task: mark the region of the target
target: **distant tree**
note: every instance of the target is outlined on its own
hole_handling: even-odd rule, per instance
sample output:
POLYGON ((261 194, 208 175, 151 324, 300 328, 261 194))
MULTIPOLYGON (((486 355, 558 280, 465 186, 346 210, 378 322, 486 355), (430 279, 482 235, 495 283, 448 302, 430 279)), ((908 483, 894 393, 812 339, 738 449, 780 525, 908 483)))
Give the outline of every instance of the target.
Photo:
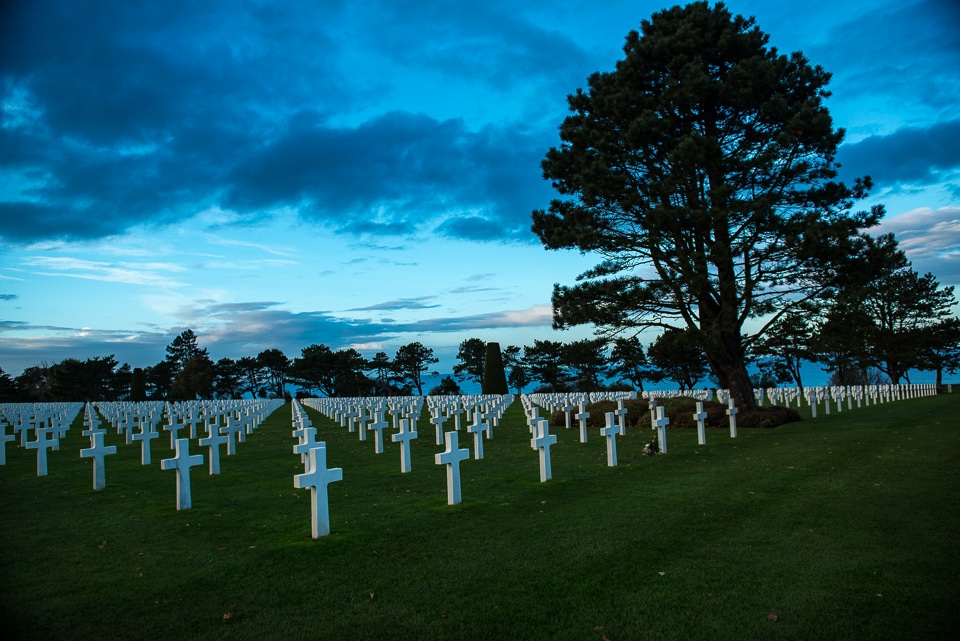
POLYGON ((872 367, 874 359, 871 349, 871 322, 864 310, 856 306, 832 304, 827 310, 812 334, 810 345, 818 361, 834 380, 848 381, 843 384, 867 384, 868 376, 868 369, 872 367))
POLYGON ((373 376, 373 394, 380 396, 388 396, 393 395, 395 388, 393 385, 394 372, 392 364, 389 357, 386 353, 381 351, 376 353, 368 363, 366 371, 372 372, 373 376))
POLYGON ((752 347, 752 355, 761 359, 762 369, 766 371, 775 384, 783 382, 792 382, 799 387, 803 387, 802 378, 802 364, 816 360, 816 355, 811 346, 813 335, 813 327, 810 321, 816 311, 811 307, 800 307, 780 317, 752 347))
POLYGON ((424 346, 419 342, 414 342, 400 347, 397 351, 393 363, 394 371, 402 382, 408 383, 415 389, 418 396, 423 396, 423 374, 428 371, 429 365, 439 362, 439 359, 434 357, 433 350, 424 346))
POLYGON ((440 383, 431 389, 428 393, 429 396, 455 395, 461 395, 461 388, 453 378, 449 375, 441 378, 440 383))
POLYGON ((528 368, 523 353, 523 348, 519 346, 510 345, 502 351, 504 364, 507 371, 507 380, 509 385, 516 390, 516 394, 521 394, 524 387, 530 383, 528 368))
POLYGON ((133 374, 133 369, 128 363, 124 363, 117 367, 110 378, 110 382, 108 386, 108 396, 105 400, 117 401, 122 400, 129 400, 133 374))
POLYGON ((952 287, 941 288, 936 278, 930 273, 921 275, 911 268, 906 267, 874 281, 862 291, 852 293, 872 323, 873 350, 877 367, 886 373, 892 382, 899 383, 910 369, 922 366, 931 332, 938 325, 952 317, 950 310, 956 303, 952 287))
POLYGON ((214 372, 215 376, 214 381, 214 394, 217 398, 226 399, 239 399, 242 397, 241 372, 239 365, 234 359, 228 358, 221 358, 215 363, 214 372))
POLYGON ((890 235, 875 240, 877 250, 861 261, 862 275, 855 275, 829 300, 817 347, 823 352, 826 346, 836 360, 847 359, 855 362, 862 369, 872 365, 884 372, 893 383, 900 383, 910 369, 922 367, 935 327, 953 318, 952 309, 956 304, 952 287, 942 287, 932 273, 921 275, 912 268, 906 256, 890 235))
POLYGON ((603 261, 580 277, 576 286, 555 286, 553 294, 554 328, 590 323, 611 336, 652 327, 683 326, 699 334, 706 358, 721 387, 729 389, 741 411, 756 407, 742 334, 747 320, 758 319, 758 333, 780 313, 802 300, 815 298, 841 281, 847 260, 865 247, 858 230, 877 224, 883 208, 852 214, 853 201, 866 196, 871 180, 856 180, 852 187, 837 181, 836 152, 843 139, 824 105, 830 74, 797 53, 787 56, 768 46, 769 37, 757 28, 754 19, 732 15, 722 3, 695 2, 659 11, 626 38, 624 54, 614 71, 590 75, 587 88, 567 97, 571 113, 560 126, 561 146, 549 150, 542 164, 544 177, 550 180, 561 197, 533 215, 533 230, 548 250, 573 249, 598 255, 603 261))
POLYGON ((654 375, 650 369, 650 365, 639 338, 635 335, 630 337, 618 337, 614 339, 610 357, 613 371, 632 383, 636 390, 643 392, 643 380, 650 380, 654 375))
POLYGON ((267 392, 271 398, 285 398, 285 380, 287 371, 291 364, 290 359, 284 355, 282 351, 274 348, 261 351, 257 357, 257 362, 260 367, 267 392))
POLYGON ((307 390, 315 391, 325 396, 331 397, 342 396, 361 396, 369 394, 374 387, 373 382, 362 373, 370 367, 358 351, 352 348, 335 352, 325 345, 313 344, 301 350, 301 357, 295 358, 289 370, 289 379, 307 390))
POLYGON ((143 368, 134 368, 131 379, 130 394, 130 401, 137 402, 145 401, 147 399, 146 388, 146 378, 143 368))
POLYGON ((237 359, 236 364, 238 370, 240 382, 240 389, 242 394, 250 394, 251 398, 260 398, 264 383, 264 373, 256 357, 246 356, 237 359))
POLYGON ((114 401, 126 395, 126 390, 129 386, 129 365, 120 367, 113 355, 105 357, 96 357, 81 361, 71 357, 49 367, 49 400, 58 402, 89 401, 114 401))
POLYGON ((15 380, 6 372, 0 367, 0 403, 12 403, 17 401, 18 399, 17 389, 15 380))
POLYGON ((173 401, 194 400, 210 400, 214 396, 216 372, 214 363, 205 352, 196 353, 185 361, 176 376, 170 389, 168 399, 173 401))
POLYGON ((163 360, 153 366, 145 368, 145 373, 148 397, 151 400, 164 400, 168 399, 175 375, 173 363, 169 360, 163 360))
POLYGON ((335 351, 336 362, 335 392, 336 396, 355 397, 367 396, 373 393, 375 386, 373 381, 363 373, 370 367, 360 352, 352 348, 335 351))
POLYGON ((480 338, 470 338, 461 342, 457 355, 457 362, 453 368, 453 374, 460 381, 470 380, 482 386, 484 378, 484 367, 487 344, 480 338))
POLYGON ((49 402, 52 400, 50 391, 51 379, 51 374, 50 367, 45 363, 26 368, 15 380, 18 391, 18 395, 22 402, 49 402))
POLYGON ((666 330, 648 347, 647 354, 650 361, 666 379, 676 382, 681 389, 693 389, 701 379, 705 378, 709 371, 708 364, 703 352, 700 332, 688 329, 671 328, 666 330))
POLYGON ((943 373, 955 374, 960 368, 960 319, 955 317, 945 319, 936 325, 923 330, 922 341, 924 346, 918 366, 920 369, 936 371, 936 385, 939 387, 943 385, 943 373))
POLYGON ((573 380, 577 390, 583 392, 597 392, 603 388, 603 382, 609 374, 609 366, 610 360, 606 353, 607 339, 602 338, 584 339, 565 344, 562 349, 563 361, 572 373, 573 380))
POLYGON ((485 347, 484 366, 481 391, 482 394, 507 394, 509 390, 507 384, 506 374, 499 343, 497 342, 488 342, 485 347))
POLYGON ((86 378, 86 372, 83 362, 75 358, 68 358, 50 367, 49 390, 49 400, 56 402, 92 401, 90 386, 86 378))
POLYGON ((171 364, 174 375, 180 372, 187 360, 199 355, 207 355, 207 350, 199 348, 197 336, 192 329, 187 329, 180 333, 166 348, 167 355, 165 360, 171 364))
POLYGON ((565 365, 562 342, 535 339, 533 345, 524 347, 524 359, 528 368, 530 378, 543 384, 544 388, 554 391, 564 391, 569 378, 565 365))

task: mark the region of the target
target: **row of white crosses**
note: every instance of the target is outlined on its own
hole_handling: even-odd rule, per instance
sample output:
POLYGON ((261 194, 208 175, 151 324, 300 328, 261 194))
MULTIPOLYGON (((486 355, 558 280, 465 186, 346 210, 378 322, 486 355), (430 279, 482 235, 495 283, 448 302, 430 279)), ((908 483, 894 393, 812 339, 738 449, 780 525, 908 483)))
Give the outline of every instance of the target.
POLYGON ((483 459, 483 440, 492 438, 492 427, 497 424, 514 397, 509 395, 481 395, 483 396, 360 398, 311 398, 293 402, 293 435, 298 439, 292 451, 301 456, 306 472, 294 476, 295 488, 311 490, 311 527, 313 539, 330 533, 327 484, 342 480, 342 468, 326 468, 326 442, 316 441, 316 431, 302 406, 308 406, 353 432, 352 426, 359 427, 359 440, 366 440, 362 433, 366 428, 376 432, 374 453, 383 454, 383 430, 392 424, 384 418, 390 412, 395 433, 391 435, 391 441, 400 444, 401 473, 411 473, 410 442, 418 437, 417 421, 426 401, 431 422, 437 429, 437 444, 446 448, 435 455, 435 464, 446 466, 447 504, 454 505, 461 503, 460 463, 470 457, 470 449, 459 447, 459 430, 463 428, 474 436, 474 460, 483 459), (443 431, 444 422, 451 422, 451 431, 443 431))
MULTIPOLYGON (((564 411, 566 428, 571 429, 573 418, 578 422, 581 443, 587 442, 587 419, 591 416, 586 410, 586 403, 602 400, 616 400, 617 410, 605 413, 605 425, 600 430, 600 435, 606 439, 608 466, 615 467, 617 462, 616 437, 625 435, 626 426, 624 400, 634 398, 636 394, 621 392, 593 394, 542 394, 521 396, 528 426, 532 434, 531 447, 540 450, 541 462, 541 480, 550 479, 549 446, 556 442, 556 437, 549 435, 549 420, 539 416, 539 408, 544 407, 548 412, 564 411)), ((661 452, 667 453, 666 427, 670 421, 665 415, 663 406, 657 404, 657 395, 644 393, 648 400, 652 427, 656 431, 661 452)), ((697 423, 699 444, 705 444, 705 423, 707 416, 703 409, 703 400, 698 400, 693 418, 697 423)), ((736 416, 738 411, 728 394, 726 398, 728 405, 726 413, 729 418, 731 438, 737 437, 736 416)), ((704 393, 701 398, 711 398, 712 393, 704 393)), ((674 391, 669 396, 674 397, 679 395, 674 391)))
POLYGON ((918 398, 937 394, 936 384, 886 384, 882 385, 821 386, 800 388, 794 387, 787 387, 760 389, 754 391, 759 406, 764 404, 764 394, 769 403, 788 407, 793 404, 800 408, 804 399, 810 408, 812 417, 817 418, 818 408, 822 403, 825 414, 830 415, 831 407, 838 413, 843 411, 844 400, 848 410, 852 410, 855 401, 857 408, 870 405, 900 400, 918 398))
POLYGON ((19 438, 19 446, 37 451, 37 476, 46 476, 48 472, 47 459, 48 450, 58 451, 60 447, 60 439, 64 437, 80 411, 85 405, 81 402, 74 403, 48 403, 6 404, 0 405, 0 464, 6 464, 6 443, 15 443, 19 438), (6 434, 7 425, 12 428, 13 434, 6 434), (31 435, 35 440, 30 441, 31 435))
POLYGON ((93 490, 105 488, 105 457, 117 453, 117 447, 104 445, 105 430, 101 424, 101 415, 128 444, 141 443, 141 465, 152 465, 151 441, 161 438, 157 427, 169 432, 174 458, 161 460, 161 469, 177 470, 177 510, 191 508, 189 468, 203 463, 203 455, 189 455, 190 439, 196 438, 196 425, 206 427, 207 437, 199 439, 199 444, 210 449, 210 475, 219 474, 219 446, 227 445, 228 455, 236 452, 236 440, 241 441, 284 401, 239 400, 227 401, 182 403, 146 402, 0 405, 0 464, 6 463, 6 444, 15 440, 18 431, 24 448, 37 450, 37 476, 46 476, 48 472, 47 453, 48 449, 59 450, 60 443, 82 407, 84 428, 82 434, 90 439, 90 447, 80 449, 80 457, 92 459, 93 490), (180 437, 180 431, 189 429, 190 438, 180 437), (6 434, 6 425, 13 425, 14 435, 6 434), (31 431, 36 440, 27 439, 31 431))

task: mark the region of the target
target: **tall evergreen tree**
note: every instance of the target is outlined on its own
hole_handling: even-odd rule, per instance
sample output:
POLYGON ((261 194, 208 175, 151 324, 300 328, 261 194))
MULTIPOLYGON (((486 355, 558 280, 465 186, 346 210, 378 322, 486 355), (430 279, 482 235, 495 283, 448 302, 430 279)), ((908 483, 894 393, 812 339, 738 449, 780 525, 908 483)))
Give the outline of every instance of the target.
POLYGON ((498 394, 502 395, 508 393, 507 381, 500 346, 498 342, 488 342, 485 346, 484 366, 481 390, 483 394, 498 394))
POLYGON ((708 362, 720 385, 730 390, 741 410, 755 407, 742 332, 749 319, 772 319, 798 302, 816 297, 837 283, 846 261, 865 247, 859 230, 877 224, 883 209, 852 213, 853 201, 864 196, 871 185, 868 177, 849 186, 837 181, 836 152, 845 132, 835 129, 824 103, 830 75, 798 53, 785 56, 772 47, 753 19, 732 15, 722 3, 697 2, 657 12, 627 36, 623 58, 612 72, 592 74, 585 89, 568 96, 570 112, 560 129, 561 146, 549 150, 541 166, 561 197, 533 215, 533 230, 547 249, 574 249, 599 255, 604 259, 573 286, 554 286, 554 327, 591 323, 609 334, 652 327, 684 326, 698 333, 708 362))

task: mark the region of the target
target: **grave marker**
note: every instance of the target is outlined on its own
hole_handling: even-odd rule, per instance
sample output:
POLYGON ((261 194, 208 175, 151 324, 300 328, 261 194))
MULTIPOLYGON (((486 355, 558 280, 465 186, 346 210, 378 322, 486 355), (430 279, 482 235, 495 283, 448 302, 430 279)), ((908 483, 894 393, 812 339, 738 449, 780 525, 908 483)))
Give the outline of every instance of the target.
POLYGON ((95 431, 90 435, 92 447, 80 450, 80 458, 93 458, 93 491, 102 490, 105 486, 105 481, 104 456, 117 453, 117 446, 104 446, 104 431, 95 431))
POLYGON ((374 422, 370 424, 368 429, 374 432, 375 438, 375 453, 379 454, 384 452, 383 430, 389 426, 389 422, 384 419, 384 411, 378 408, 375 412, 374 422))
POLYGON ((579 404, 579 411, 575 416, 579 423, 580 441, 582 443, 587 443, 587 420, 590 415, 585 408, 585 402, 581 401, 579 404))
POLYGON ((342 481, 342 468, 326 468, 326 449, 324 445, 317 445, 309 449, 306 473, 295 475, 294 480, 294 487, 298 489, 309 489, 311 498, 311 535, 314 540, 330 534, 329 505, 327 487, 330 482, 342 481))
POLYGON ((696 413, 693 414, 693 419, 697 422, 698 444, 703 446, 705 443, 705 421, 708 415, 704 410, 702 401, 698 401, 696 404, 696 413))
POLYGON ((666 430, 666 426, 670 423, 670 419, 665 416, 665 410, 664 406, 658 406, 656 412, 655 429, 656 427, 659 443, 659 451, 665 454, 667 453, 666 430))
POLYGON ((47 438, 52 436, 54 428, 44 427, 37 427, 36 430, 37 441, 29 441, 25 444, 27 449, 37 449, 37 476, 46 476, 48 473, 47 456, 47 449, 58 449, 59 443, 55 438, 47 438))
POLYGON ((6 465, 6 443, 17 440, 15 434, 6 434, 6 426, 0 421, 0 465, 6 465))
POLYGON ((447 489, 447 505, 455 505, 461 503, 460 462, 470 457, 469 449, 458 447, 458 431, 445 432, 445 440, 446 448, 443 452, 435 454, 435 461, 437 465, 446 465, 447 489))
POLYGON ((177 508, 178 511, 192 508, 192 503, 189 468, 193 466, 203 464, 203 454, 189 455, 189 439, 182 438, 175 441, 175 457, 161 460, 161 470, 176 470, 177 508))
POLYGON ((550 447, 557 442, 557 436, 549 433, 549 421, 541 418, 538 422, 538 436, 533 441, 534 445, 539 451, 540 473, 540 478, 541 482, 546 482, 552 478, 550 447))
POLYGON ((150 441, 156 438, 159 438, 159 434, 151 429, 151 425, 143 421, 140 425, 142 431, 136 434, 131 434, 130 439, 141 442, 141 465, 150 465, 152 462, 151 448, 150 441))
POLYGON ((736 438, 737 434, 736 414, 738 413, 738 409, 735 406, 734 400, 731 396, 728 400, 728 408, 725 413, 729 416, 730 430, 730 434, 731 438, 736 438))
POLYGON ((399 442, 401 445, 401 473, 407 473, 411 471, 410 440, 417 438, 417 432, 408 430, 410 419, 400 419, 399 423, 400 431, 391 437, 392 442, 399 442))
POLYGON ((468 432, 474 435, 474 456, 475 460, 479 460, 483 458, 483 434, 485 431, 489 433, 490 427, 487 422, 480 422, 481 418, 481 412, 474 412, 474 423, 466 428, 468 432))
POLYGON ((209 463, 208 465, 209 475, 220 475, 220 446, 224 444, 228 443, 229 439, 226 435, 220 434, 218 429, 214 426, 213 431, 209 432, 207 436, 197 441, 201 447, 208 447, 208 453, 209 463))
POLYGON ((612 467, 617 465, 616 441, 616 437, 619 433, 619 427, 615 424, 613 412, 607 412, 605 415, 606 426, 600 430, 600 434, 607 438, 607 462, 608 466, 612 467))

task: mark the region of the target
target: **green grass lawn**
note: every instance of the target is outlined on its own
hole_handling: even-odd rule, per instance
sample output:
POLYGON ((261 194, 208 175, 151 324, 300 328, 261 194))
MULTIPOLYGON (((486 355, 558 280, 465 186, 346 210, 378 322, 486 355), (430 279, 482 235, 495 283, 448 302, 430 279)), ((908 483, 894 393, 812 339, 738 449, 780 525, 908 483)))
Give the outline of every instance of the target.
MULTIPOLYGON (((594 429, 581 445, 576 429, 552 428, 560 440, 552 449, 553 481, 539 483, 539 465, 517 400, 485 446, 485 459, 462 462, 462 505, 446 506, 445 470, 435 464, 434 427, 422 419, 413 449, 412 473, 400 474, 399 446, 387 440, 385 453, 308 409, 328 452, 328 466, 343 468, 343 481, 330 485, 331 536, 311 540, 309 492, 293 488, 293 476, 303 470, 292 448, 290 405, 277 410, 231 457, 222 457, 220 476, 208 476, 206 465, 192 468, 192 510, 175 511, 175 473, 160 470, 159 459, 168 458, 166 435, 153 443, 153 466, 141 467, 139 445, 123 445, 111 429, 106 440, 120 452, 106 458, 106 489, 93 492, 90 460, 78 456, 88 444, 76 422, 58 452, 50 452, 48 477, 37 478, 35 453, 8 444, 6 466, 0 468, 0 617, 4 639, 192 640, 199 639, 604 639, 955 639, 960 630, 960 394, 882 404, 766 430, 741 428, 736 439, 720 428, 708 430, 706 446, 697 446, 695 430, 668 430, 669 454, 644 458, 640 451, 652 432, 634 430, 618 441, 619 466, 607 468, 605 442, 594 429)), ((472 436, 461 432, 461 447, 472 447, 472 436)))

